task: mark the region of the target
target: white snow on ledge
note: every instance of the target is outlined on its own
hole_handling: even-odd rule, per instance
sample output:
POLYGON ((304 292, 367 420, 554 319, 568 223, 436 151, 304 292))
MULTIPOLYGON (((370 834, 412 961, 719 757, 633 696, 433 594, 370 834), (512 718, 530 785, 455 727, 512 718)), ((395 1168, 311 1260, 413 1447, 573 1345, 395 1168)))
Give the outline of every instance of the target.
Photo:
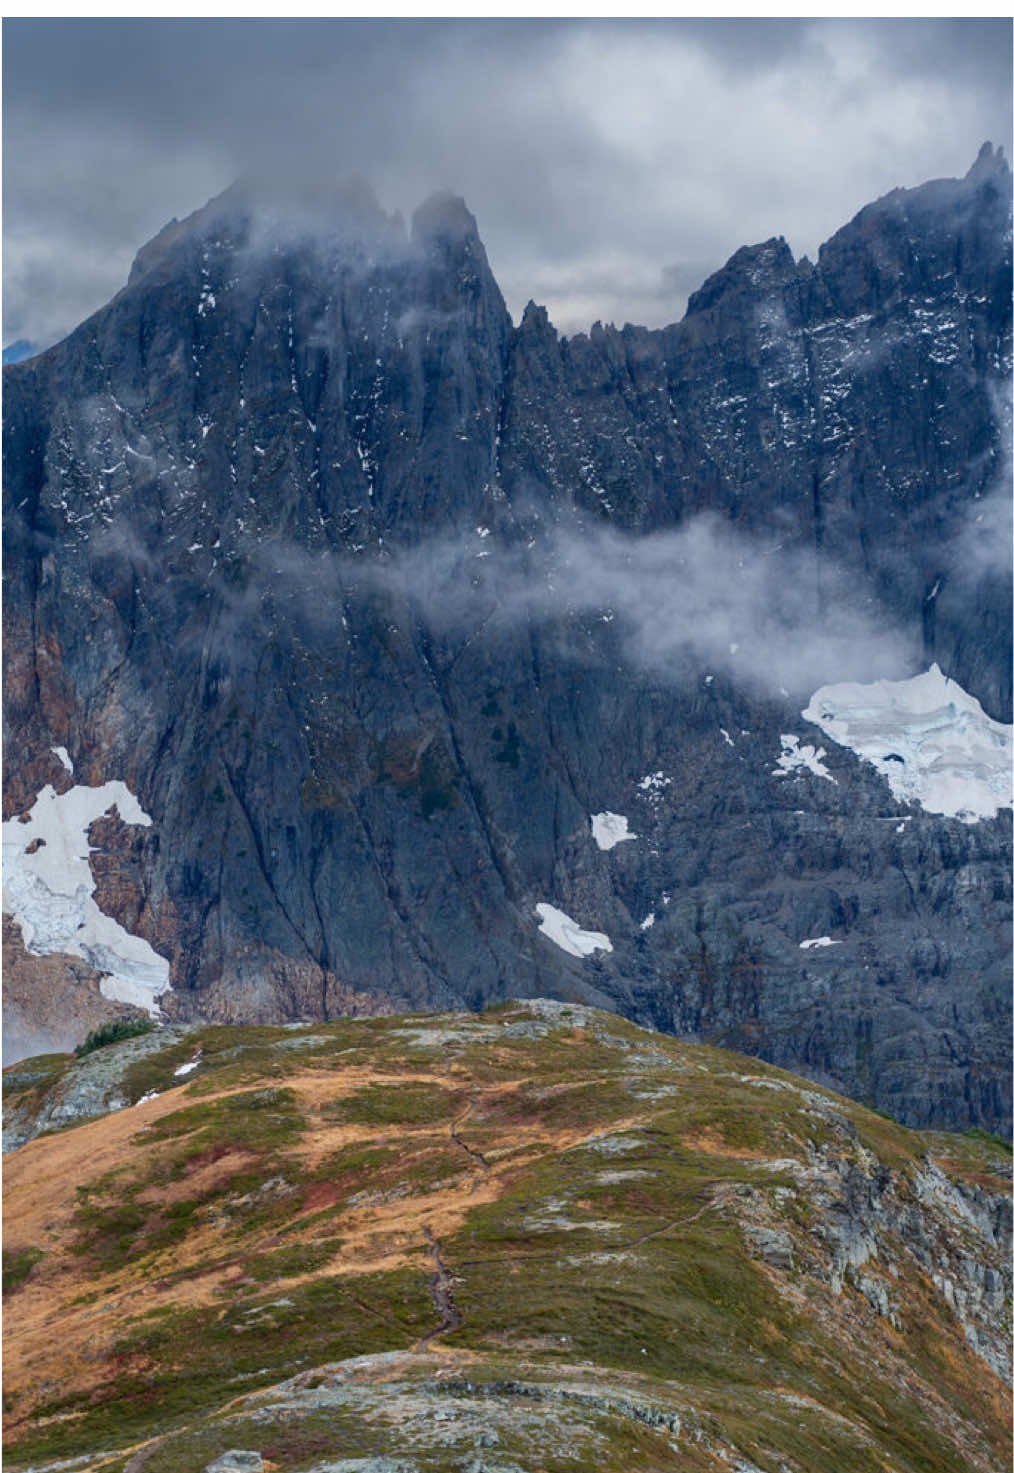
POLYGON ((799 949, 823 948, 841 944, 827 936, 822 936, 817 938, 808 939, 799 943, 799 949))
POLYGON ((539 930, 563 950, 574 956, 583 957, 597 950, 611 952, 613 948, 610 939, 603 933, 585 931, 565 913, 547 903, 539 903, 534 907, 541 920, 539 930))
POLYGON ((811 745, 800 746, 800 738, 792 734, 781 734, 782 752, 778 759, 778 766, 772 770, 774 775, 780 777, 806 770, 833 783, 837 781, 820 760, 827 754, 823 747, 817 748, 811 745))
POLYGON ((99 988, 105 997, 144 1008, 154 1017, 161 1016, 156 997, 169 989, 169 964, 142 938, 133 936, 99 908, 93 897, 95 882, 89 863, 88 826, 115 807, 124 823, 150 825, 151 820, 122 781, 111 781, 98 788, 76 786, 58 796, 50 784, 41 790, 25 822, 17 817, 3 823, 3 908, 19 924, 27 951, 37 955, 61 953, 79 956, 104 975, 99 988))
POLYGON ((649 802, 658 801, 661 797, 665 788, 672 786, 673 779, 660 770, 654 773, 648 774, 638 782, 637 787, 649 802))
POLYGON ((68 773, 73 774, 73 763, 65 747, 61 746, 54 746, 50 749, 57 758, 68 773))
POLYGON ((625 816, 606 811, 591 816, 591 825, 593 837, 600 850, 609 851, 621 842, 637 839, 637 835, 629 831, 628 820, 625 816))
POLYGON ((974 823, 1012 805, 1011 770, 1013 728, 989 718, 978 701, 934 665, 924 674, 896 682, 882 680, 869 684, 846 683, 819 688, 802 716, 822 729, 828 737, 868 761, 887 778, 895 798, 904 803, 919 802, 926 811, 974 823))

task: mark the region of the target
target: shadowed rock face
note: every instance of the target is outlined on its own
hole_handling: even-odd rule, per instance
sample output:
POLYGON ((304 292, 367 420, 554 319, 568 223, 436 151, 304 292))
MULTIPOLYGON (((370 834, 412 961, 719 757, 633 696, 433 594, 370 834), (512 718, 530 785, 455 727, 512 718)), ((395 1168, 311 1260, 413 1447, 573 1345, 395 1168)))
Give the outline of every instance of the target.
POLYGON ((55 349, 5 371, 7 743, 5 817, 29 808, 63 746, 81 783, 123 779, 154 822, 130 834, 130 862, 99 888, 109 910, 171 962, 170 1015, 254 1022, 386 1007, 440 1008, 539 993, 593 1002, 663 1029, 757 1053, 923 1125, 1007 1124, 1010 811, 970 824, 899 804, 885 779, 799 716, 818 685, 918 673, 935 661, 997 720, 1011 720, 1006 411, 1010 365, 1010 170, 985 150, 967 177, 894 192, 861 212, 808 263, 777 240, 742 250, 692 298, 685 321, 662 330, 603 328, 563 341, 534 304, 514 329, 467 208, 450 195, 426 202, 407 231, 360 188, 307 203, 238 186, 142 249, 125 290, 55 349), (540 932, 536 904, 549 905, 612 946, 573 956, 540 932), (786 733, 819 750, 828 774, 779 765, 786 733), (635 839, 601 850, 590 816, 624 815, 635 839))

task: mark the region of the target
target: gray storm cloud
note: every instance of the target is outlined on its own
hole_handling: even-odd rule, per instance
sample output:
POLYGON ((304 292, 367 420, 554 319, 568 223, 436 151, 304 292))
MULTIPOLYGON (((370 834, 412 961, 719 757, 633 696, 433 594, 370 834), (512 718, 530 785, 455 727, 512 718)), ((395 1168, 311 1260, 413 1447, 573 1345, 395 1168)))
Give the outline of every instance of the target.
POLYGON ((422 198, 444 187, 464 196, 479 222, 490 260, 515 319, 530 297, 545 304, 560 331, 584 329, 596 318, 656 326, 680 318, 689 292, 741 245, 784 233, 796 254, 810 253, 863 204, 897 185, 966 172, 982 140, 1011 134, 1010 21, 978 21, 111 21, 8 20, 4 22, 5 342, 25 337, 43 346, 68 331, 120 289, 138 246, 252 169, 270 169, 310 189, 357 172, 371 181, 385 209, 410 213, 422 198))

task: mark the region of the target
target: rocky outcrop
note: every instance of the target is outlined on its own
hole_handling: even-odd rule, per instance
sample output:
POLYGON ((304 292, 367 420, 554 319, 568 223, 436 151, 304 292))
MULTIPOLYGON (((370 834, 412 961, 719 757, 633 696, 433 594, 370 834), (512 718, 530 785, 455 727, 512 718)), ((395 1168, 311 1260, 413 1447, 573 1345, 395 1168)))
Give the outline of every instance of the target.
POLYGON ((155 1057, 187 1037, 187 1029, 168 1027, 95 1050, 81 1058, 28 1059, 15 1066, 5 1077, 3 1152, 16 1149, 45 1132, 65 1129, 134 1103, 124 1081, 128 1070, 140 1060, 155 1057))
POLYGON ((657 1027, 750 1050, 888 1108, 912 1124, 1006 1124, 1010 813, 968 824, 896 800, 884 778, 799 716, 818 685, 873 673, 914 674, 935 661, 995 718, 1010 720, 1009 588, 998 529, 1008 435, 1003 416, 1010 362, 1010 171, 990 149, 964 178, 897 191, 863 211, 807 263, 778 239, 742 250, 692 298, 685 320, 661 331, 603 328, 562 340, 536 305, 513 327, 467 208, 449 195, 426 203, 407 230, 359 189, 332 199, 268 201, 239 186, 142 249, 125 290, 60 345, 5 372, 8 712, 5 815, 32 804, 51 746, 66 748, 78 783, 122 779, 154 821, 98 864, 104 902, 171 964, 166 1007, 177 1019, 329 1016, 352 1007, 443 1008, 542 993, 608 1006, 657 1027), (540 931, 536 905, 550 905, 610 947, 569 953, 540 931), (600 849, 590 818, 623 815, 635 840, 600 849))

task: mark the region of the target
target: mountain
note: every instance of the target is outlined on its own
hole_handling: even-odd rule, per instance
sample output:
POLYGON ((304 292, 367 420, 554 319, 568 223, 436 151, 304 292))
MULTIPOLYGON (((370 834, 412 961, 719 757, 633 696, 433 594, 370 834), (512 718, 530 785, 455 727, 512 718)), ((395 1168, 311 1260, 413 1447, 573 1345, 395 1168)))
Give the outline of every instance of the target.
POLYGON ((8 1014, 14 1053, 78 1041, 97 1013, 160 1006, 169 1019, 261 1023, 393 1010, 478 1008, 509 996, 549 996, 603 1007, 658 1029, 756 1054, 922 1127, 1009 1129, 1010 769, 1009 379, 1011 362, 1011 175, 1003 154, 986 145, 966 177, 896 190, 863 210, 808 262, 778 238, 740 251, 692 297, 684 320, 662 330, 603 327, 563 340, 534 303, 512 324, 468 208, 452 195, 427 200, 407 228, 357 183, 307 196, 242 182, 141 249, 124 290, 62 343, 4 373, 7 903, 23 936, 8 1014))
POLYGON ((367 1019, 284 1027, 171 1026, 81 1057, 31 1060, 4 1072, 5 1105, 22 1145, 5 1159, 5 1467, 38 1472, 82 1466, 146 1473, 438 1473, 564 1473, 568 1469, 766 1473, 995 1473, 1009 1461, 1010 1153, 1002 1142, 910 1131, 845 1099, 749 1058, 648 1033, 615 1016, 557 1002, 511 1003, 491 1013, 367 1019))
POLYGON ((18 363, 33 356, 36 351, 34 344, 24 339, 19 339, 3 349, 2 356, 3 365, 18 363))

